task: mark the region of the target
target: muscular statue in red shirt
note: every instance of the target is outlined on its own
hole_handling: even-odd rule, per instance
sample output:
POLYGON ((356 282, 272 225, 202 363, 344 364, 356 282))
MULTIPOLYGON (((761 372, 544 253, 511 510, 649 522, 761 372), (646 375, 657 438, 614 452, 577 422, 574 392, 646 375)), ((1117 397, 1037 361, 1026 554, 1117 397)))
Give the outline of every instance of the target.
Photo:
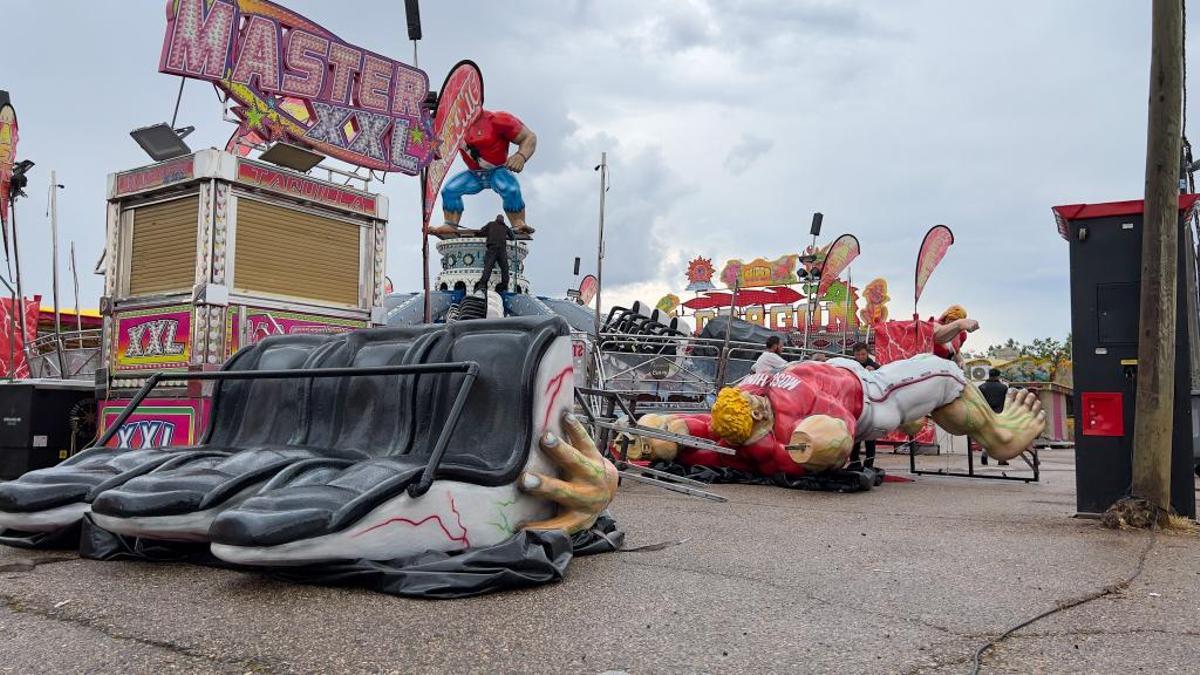
POLYGON ((636 451, 651 458, 677 461, 683 464, 728 467, 765 475, 797 476, 843 467, 855 442, 878 438, 895 429, 919 423, 927 416, 952 434, 972 436, 996 459, 1012 459, 1026 449, 1045 427, 1045 415, 1034 393, 1011 389, 1003 412, 995 414, 974 384, 969 382, 955 362, 923 353, 868 371, 850 359, 794 363, 774 374, 753 374, 735 388, 727 387, 720 392, 710 414, 685 415, 645 415, 639 421, 643 425, 712 440, 736 449, 736 456, 684 447, 668 441, 641 439, 636 451))
POLYGON ((442 189, 444 224, 429 231, 437 235, 452 235, 457 232, 464 208, 462 196, 491 189, 501 196, 504 210, 515 231, 520 234, 530 234, 534 231, 525 221, 525 206, 516 174, 521 172, 535 151, 537 143, 536 135, 515 116, 507 112, 482 110, 468 128, 459 151, 468 169, 451 178, 442 189), (517 151, 509 154, 510 144, 517 144, 517 151))

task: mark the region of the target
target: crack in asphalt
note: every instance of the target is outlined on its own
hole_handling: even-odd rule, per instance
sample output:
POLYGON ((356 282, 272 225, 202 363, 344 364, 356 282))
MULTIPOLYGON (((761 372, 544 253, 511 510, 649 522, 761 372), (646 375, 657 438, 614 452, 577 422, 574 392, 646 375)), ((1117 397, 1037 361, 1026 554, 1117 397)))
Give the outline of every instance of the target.
POLYGON ((1120 596, 1142 575, 1150 561, 1149 557, 1157 542, 1157 529, 1151 529, 1145 545, 1138 557, 1132 574, 1116 582, 1080 597, 1059 599, 1055 601, 1055 606, 1008 629, 1003 633, 991 639, 985 644, 979 647, 972 656, 973 673, 977 674, 983 670, 983 656, 1004 641, 1017 635, 1018 631, 1052 615, 1062 612, 1068 612, 1077 607, 1111 596, 1120 596))
MULTIPOLYGON (((827 606, 848 609, 874 618, 901 621, 931 629, 962 639, 975 639, 987 636, 983 633, 978 634, 962 633, 935 623, 912 617, 888 613, 855 603, 843 601, 836 601, 805 591, 799 591, 802 597, 827 606)), ((791 593, 799 593, 795 587, 780 584, 770 580, 747 575, 742 575, 663 564, 659 564, 623 559, 620 563, 636 566, 686 572, 704 576, 751 582, 791 593)))
POLYGON ((1114 636, 1148 634, 1156 634, 1175 637, 1200 637, 1200 631, 1186 630, 1178 631, 1150 628, 1132 628, 1119 630, 1107 629, 1082 629, 1069 631, 1014 634, 1009 640, 1018 640, 1032 638, 1086 636, 1114 636))
POLYGON ((231 658, 211 655, 192 647, 165 640, 159 640, 121 633, 108 626, 102 625, 85 618, 68 616, 60 612, 45 609, 28 604, 20 597, 6 593, 0 593, 0 600, 9 611, 20 614, 31 615, 55 622, 82 627, 99 633, 115 641, 136 643, 182 656, 203 660, 211 663, 236 666, 248 673, 282 669, 256 658, 231 658))

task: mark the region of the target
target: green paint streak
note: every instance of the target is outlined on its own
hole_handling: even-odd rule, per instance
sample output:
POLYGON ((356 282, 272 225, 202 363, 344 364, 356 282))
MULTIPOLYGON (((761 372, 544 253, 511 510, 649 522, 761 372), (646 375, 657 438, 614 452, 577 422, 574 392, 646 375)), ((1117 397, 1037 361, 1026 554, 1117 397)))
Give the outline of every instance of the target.
POLYGON ((499 520, 489 521, 489 525, 496 527, 499 531, 505 534, 512 534, 514 530, 506 514, 504 513, 503 508, 514 505, 517 501, 516 496, 510 500, 497 502, 497 515, 499 520))

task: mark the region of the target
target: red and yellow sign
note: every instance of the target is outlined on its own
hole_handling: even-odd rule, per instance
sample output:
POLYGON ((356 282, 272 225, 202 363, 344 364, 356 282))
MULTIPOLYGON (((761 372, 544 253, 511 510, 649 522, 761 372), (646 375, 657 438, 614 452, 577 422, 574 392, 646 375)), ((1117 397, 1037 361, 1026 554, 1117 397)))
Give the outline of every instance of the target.
POLYGON ((115 196, 120 196, 157 188, 190 179, 194 176, 194 160, 192 156, 185 157, 118 174, 116 178, 115 196))
POLYGON ((736 285, 741 288, 747 288, 771 286, 784 286, 800 283, 796 271, 799 256, 793 254, 788 254, 771 261, 759 257, 746 264, 737 258, 727 262, 720 275, 721 280, 727 287, 732 288, 736 285))
POLYGON ((238 167, 238 178, 240 182, 283 194, 372 216, 377 216, 377 203, 374 195, 332 185, 325 182, 309 179, 291 172, 280 171, 257 163, 240 160, 238 167))

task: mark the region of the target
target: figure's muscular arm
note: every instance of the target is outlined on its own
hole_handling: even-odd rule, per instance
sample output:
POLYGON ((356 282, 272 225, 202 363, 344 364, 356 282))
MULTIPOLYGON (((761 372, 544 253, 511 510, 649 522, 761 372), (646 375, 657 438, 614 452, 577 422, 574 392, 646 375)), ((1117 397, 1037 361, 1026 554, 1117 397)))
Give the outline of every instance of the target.
POLYGON ((518 146, 518 150, 509 157, 505 165, 507 168, 515 173, 520 173, 523 169, 527 161, 532 157, 536 150, 537 144, 537 136, 526 126, 522 126, 520 132, 515 136, 513 140, 518 146))
POLYGON ((934 341, 940 344, 948 342, 952 340, 962 331, 973 332, 979 328, 979 323, 973 319, 965 318, 956 320, 944 324, 936 325, 934 332, 934 341))
POLYGON ((809 472, 817 472, 840 468, 844 465, 854 445, 853 432, 844 420, 828 415, 812 415, 804 419, 796 425, 787 448, 788 453, 792 460, 801 465, 809 472))

